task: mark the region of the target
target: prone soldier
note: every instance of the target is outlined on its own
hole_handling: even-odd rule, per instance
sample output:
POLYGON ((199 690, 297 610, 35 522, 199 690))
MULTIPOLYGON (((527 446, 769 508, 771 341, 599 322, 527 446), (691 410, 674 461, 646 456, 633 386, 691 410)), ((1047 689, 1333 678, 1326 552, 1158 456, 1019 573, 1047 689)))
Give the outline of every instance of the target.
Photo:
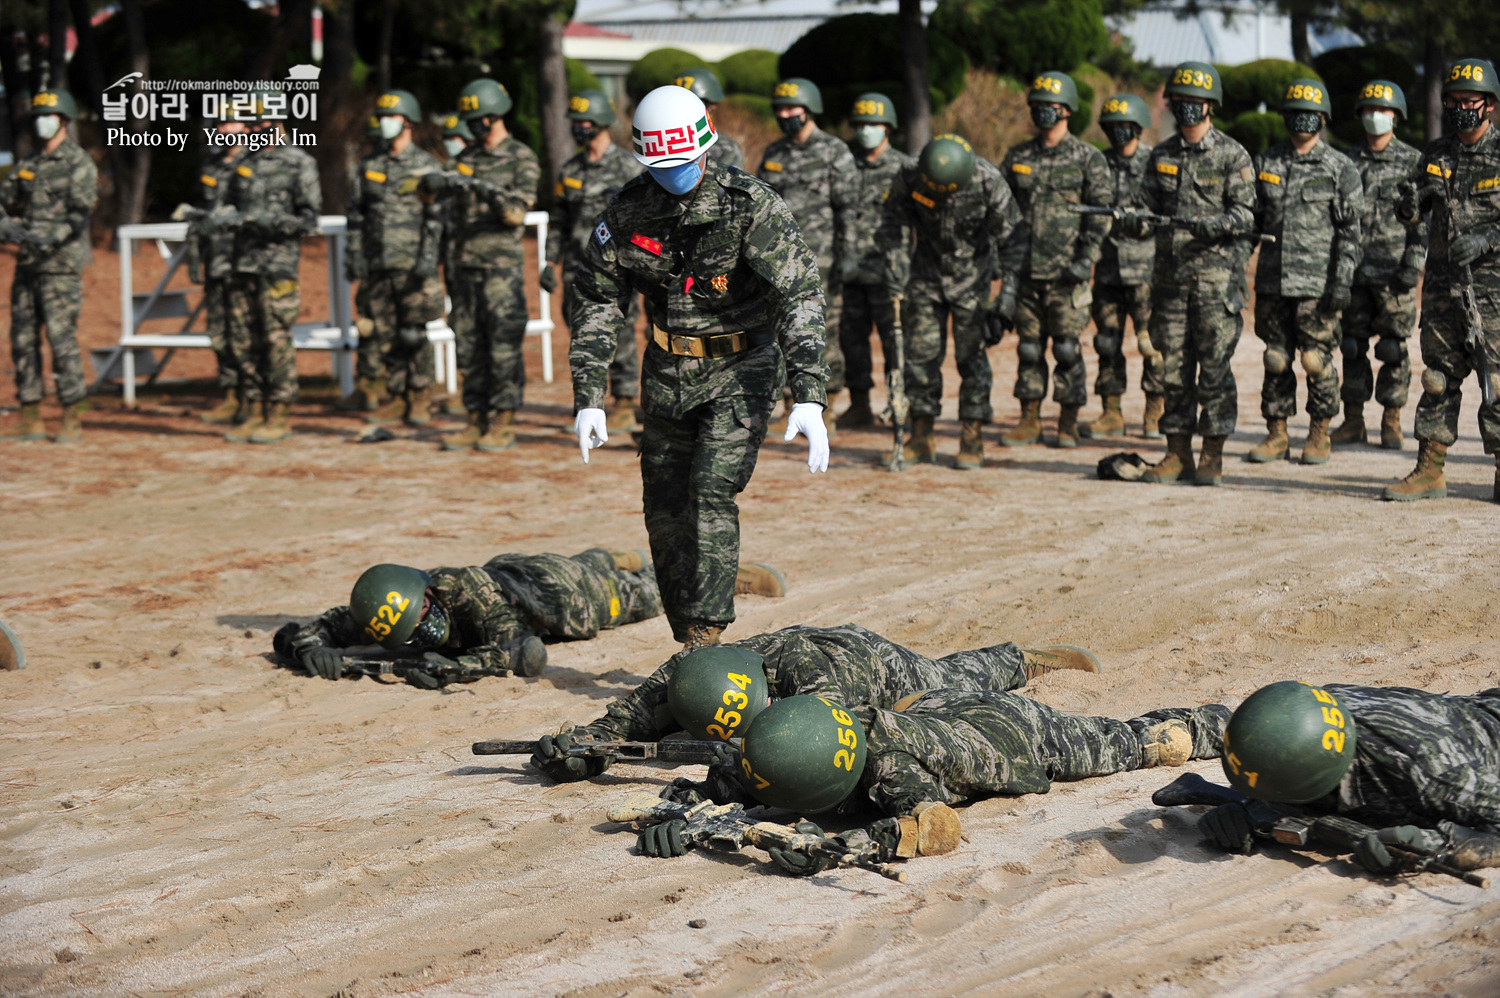
MULTIPOLYGON (((211 236, 203 234, 197 225, 191 225, 187 253, 190 278, 202 284, 206 331, 218 366, 218 386, 226 391, 226 398, 220 405, 199 415, 202 421, 215 425, 231 425, 239 412, 238 371, 228 345, 229 278, 233 267, 233 233, 220 231, 211 236)), ((197 195, 192 207, 206 214, 220 206, 227 196, 237 162, 246 151, 243 145, 232 142, 206 153, 201 166, 197 195)), ((246 125, 239 120, 221 120, 214 125, 217 133, 227 136, 244 133, 246 125)))
MULTIPOLYGON (((713 71, 705 67, 694 67, 683 71, 674 81, 675 85, 689 89, 703 102, 711 119, 717 106, 724 101, 725 97, 721 82, 713 71)), ((743 170, 746 164, 743 148, 735 138, 719 129, 715 126, 720 138, 710 149, 710 158, 724 167, 732 167, 743 170)))

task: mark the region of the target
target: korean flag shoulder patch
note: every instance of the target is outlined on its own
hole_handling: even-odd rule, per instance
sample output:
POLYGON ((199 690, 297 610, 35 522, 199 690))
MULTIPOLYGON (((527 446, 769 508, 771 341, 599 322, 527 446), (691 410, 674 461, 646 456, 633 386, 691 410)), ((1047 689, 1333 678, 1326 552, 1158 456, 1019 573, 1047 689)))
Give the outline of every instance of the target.
POLYGON ((612 237, 612 235, 605 222, 601 220, 594 230, 595 237, 600 245, 602 246, 608 243, 612 237))

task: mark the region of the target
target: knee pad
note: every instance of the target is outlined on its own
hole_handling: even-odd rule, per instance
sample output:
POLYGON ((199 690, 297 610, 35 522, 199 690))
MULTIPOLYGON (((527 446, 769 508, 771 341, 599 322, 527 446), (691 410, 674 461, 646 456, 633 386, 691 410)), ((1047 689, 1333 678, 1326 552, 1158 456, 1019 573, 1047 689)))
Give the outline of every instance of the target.
POLYGON ((1302 351, 1300 356, 1303 369, 1310 377, 1321 377, 1327 370, 1327 363, 1321 350, 1314 348, 1310 348, 1302 351))
POLYGON ((1405 341, 1394 337, 1383 337, 1378 340, 1374 350, 1375 357, 1384 364, 1399 364, 1407 358, 1405 341))
POLYGON ((1037 363, 1042 359, 1043 349, 1039 340, 1023 339, 1018 343, 1017 352, 1019 360, 1025 363, 1037 363))
POLYGON ((1350 359, 1356 358, 1362 355, 1364 351, 1364 342, 1352 336, 1344 336, 1339 346, 1344 357, 1350 359))
POLYGON ((1120 352, 1121 340, 1116 334, 1100 333, 1095 338, 1094 343, 1098 356, 1112 358, 1120 352))
POLYGON ((1278 348, 1268 346, 1263 355, 1263 362, 1266 372, 1273 375, 1279 375, 1288 369, 1290 361, 1286 353, 1278 348))
POLYGON ((1078 340, 1074 339, 1053 340, 1053 354, 1055 359, 1059 364, 1070 365, 1077 361, 1080 355, 1078 340))
POLYGON ((1422 386, 1425 393, 1434 396, 1441 396, 1446 392, 1447 380, 1443 373, 1433 368, 1427 368, 1424 372, 1421 379, 1422 386))

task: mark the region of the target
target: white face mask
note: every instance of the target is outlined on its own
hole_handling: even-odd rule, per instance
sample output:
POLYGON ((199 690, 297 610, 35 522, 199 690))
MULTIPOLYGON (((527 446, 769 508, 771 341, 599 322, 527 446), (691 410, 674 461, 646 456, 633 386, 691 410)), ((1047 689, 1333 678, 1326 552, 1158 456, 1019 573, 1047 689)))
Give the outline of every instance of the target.
POLYGON ((879 147, 886 138, 886 129, 884 125, 878 124, 865 124, 857 128, 856 133, 857 140, 861 147, 867 150, 873 150, 879 147))
POLYGON ((406 120, 400 116, 382 116, 379 121, 380 127, 380 133, 383 140, 390 141, 396 139, 406 127, 406 120))
POLYGON ((444 147, 450 157, 456 157, 467 147, 464 139, 456 137, 450 137, 443 141, 444 147))
POLYGON ((1374 137, 1386 134, 1393 130, 1395 117, 1394 112, 1370 109, 1361 112, 1361 122, 1366 132, 1374 137))
POLYGON ((34 122, 34 127, 37 135, 44 141, 50 141, 59 131, 61 122, 60 115, 43 115, 36 118, 34 122))

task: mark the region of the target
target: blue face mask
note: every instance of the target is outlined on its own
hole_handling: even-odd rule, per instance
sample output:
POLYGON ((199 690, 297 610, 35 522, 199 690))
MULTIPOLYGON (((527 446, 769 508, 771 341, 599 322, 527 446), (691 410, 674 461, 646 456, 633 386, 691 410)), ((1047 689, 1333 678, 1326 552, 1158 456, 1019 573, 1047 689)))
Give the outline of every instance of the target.
POLYGON ((648 167, 649 172, 655 181, 669 193, 676 196, 681 196, 690 192, 697 186, 703 176, 702 157, 691 162, 669 167, 648 167))

